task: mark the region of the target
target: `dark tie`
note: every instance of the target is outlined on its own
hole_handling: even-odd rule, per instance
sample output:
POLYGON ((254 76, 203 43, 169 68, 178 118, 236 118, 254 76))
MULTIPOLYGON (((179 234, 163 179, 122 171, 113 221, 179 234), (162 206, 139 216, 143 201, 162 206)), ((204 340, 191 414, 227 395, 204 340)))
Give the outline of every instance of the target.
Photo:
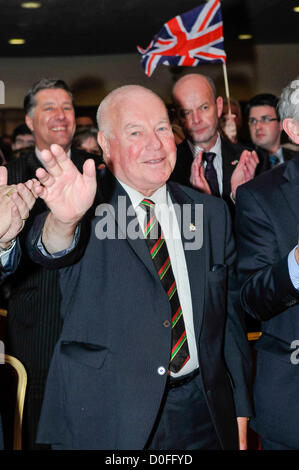
POLYGON ((146 223, 144 232, 145 240, 160 280, 170 302, 172 315, 172 341, 170 361, 169 369, 173 372, 178 372, 187 362, 190 358, 183 316, 178 295, 176 283, 173 273, 167 246, 162 233, 161 227, 155 215, 154 208, 155 203, 149 199, 145 199, 141 202, 141 206, 146 210, 146 223))
POLYGON ((213 164, 213 161, 216 155, 215 153, 211 152, 203 152, 203 158, 206 162, 205 173, 205 177, 208 183, 211 190, 211 193, 216 196, 220 197, 217 175, 215 168, 213 164))
POLYGON ((270 167, 272 168, 278 164, 279 162, 279 158, 274 154, 269 156, 270 163, 270 167))

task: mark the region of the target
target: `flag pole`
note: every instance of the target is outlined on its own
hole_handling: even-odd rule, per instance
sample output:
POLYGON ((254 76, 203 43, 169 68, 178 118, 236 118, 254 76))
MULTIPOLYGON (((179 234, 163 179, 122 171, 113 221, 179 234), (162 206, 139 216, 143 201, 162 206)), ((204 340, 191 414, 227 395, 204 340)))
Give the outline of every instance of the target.
POLYGON ((226 64, 224 61, 223 66, 224 81, 225 87, 225 92, 227 100, 228 106, 228 113, 231 114, 231 111, 230 96, 228 82, 227 73, 226 64))

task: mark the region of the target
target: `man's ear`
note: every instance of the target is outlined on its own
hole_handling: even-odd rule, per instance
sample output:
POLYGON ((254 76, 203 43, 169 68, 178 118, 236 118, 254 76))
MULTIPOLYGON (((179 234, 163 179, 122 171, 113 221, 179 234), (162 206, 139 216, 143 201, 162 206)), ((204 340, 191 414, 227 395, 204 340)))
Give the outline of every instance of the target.
POLYGON ((299 144, 299 123, 293 119, 289 118, 287 118, 283 120, 283 128, 284 130, 290 138, 295 144, 299 144))
POLYGON ((34 131, 33 126, 32 118, 27 114, 25 116, 25 122, 28 127, 32 132, 34 131))
POLYGON ((109 141, 105 135, 104 135, 103 131, 99 131, 97 137, 98 144, 99 144, 102 149, 105 158, 110 158, 110 145, 109 141))
POLYGON ((218 96, 216 100, 217 110, 218 118, 220 118, 222 114, 223 108, 223 98, 220 96, 218 96))

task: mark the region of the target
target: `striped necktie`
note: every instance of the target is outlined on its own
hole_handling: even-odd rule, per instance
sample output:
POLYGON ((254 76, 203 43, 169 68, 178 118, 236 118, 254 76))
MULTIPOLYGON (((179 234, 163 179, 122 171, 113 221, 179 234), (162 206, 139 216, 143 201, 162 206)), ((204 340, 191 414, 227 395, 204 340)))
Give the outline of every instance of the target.
POLYGON ((147 211, 146 224, 144 232, 145 240, 160 280, 170 302, 172 315, 172 341, 170 363, 169 367, 171 371, 177 373, 187 362, 190 358, 188 344, 186 334, 184 321, 177 290, 176 282, 173 273, 166 243, 162 233, 161 227, 155 215, 154 208, 155 203, 149 199, 143 199, 140 205, 147 211))

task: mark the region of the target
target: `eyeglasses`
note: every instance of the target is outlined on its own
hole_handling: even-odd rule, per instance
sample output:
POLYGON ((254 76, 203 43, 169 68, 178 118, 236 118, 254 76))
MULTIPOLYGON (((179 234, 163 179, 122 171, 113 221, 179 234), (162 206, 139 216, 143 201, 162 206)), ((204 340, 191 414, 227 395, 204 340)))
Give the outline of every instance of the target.
POLYGON ((268 124, 273 121, 279 121, 278 118, 273 118, 269 116, 265 115, 267 116, 262 116, 261 119, 251 118, 248 119, 248 122, 249 126, 256 126, 258 122, 262 123, 263 124, 268 124))

